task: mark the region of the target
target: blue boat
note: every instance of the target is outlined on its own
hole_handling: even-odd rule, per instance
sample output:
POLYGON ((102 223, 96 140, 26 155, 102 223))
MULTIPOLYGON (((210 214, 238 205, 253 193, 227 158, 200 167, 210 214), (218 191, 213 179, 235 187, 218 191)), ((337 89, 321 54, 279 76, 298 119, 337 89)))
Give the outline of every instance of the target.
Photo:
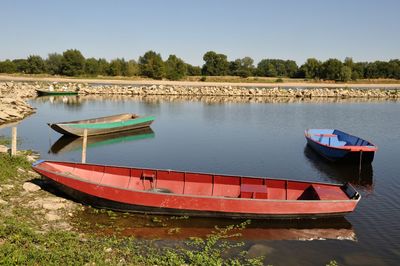
POLYGON ((336 129, 309 129, 305 131, 305 136, 310 147, 322 156, 330 161, 337 162, 355 163, 364 164, 369 164, 373 161, 375 152, 377 151, 377 146, 368 141, 336 129))

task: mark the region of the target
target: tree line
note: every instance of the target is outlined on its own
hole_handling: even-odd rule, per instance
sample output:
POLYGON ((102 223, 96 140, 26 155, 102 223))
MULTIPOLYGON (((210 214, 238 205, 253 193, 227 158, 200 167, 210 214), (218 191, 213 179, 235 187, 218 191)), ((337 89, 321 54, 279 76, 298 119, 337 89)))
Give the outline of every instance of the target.
POLYGON ((0 62, 0 73, 8 73, 45 74, 72 76, 142 76, 154 79, 163 79, 178 80, 188 76, 239 76, 245 78, 250 76, 287 78, 299 78, 319 80, 350 81, 348 80, 387 78, 400 79, 400 60, 396 59, 388 61, 360 62, 355 62, 348 56, 343 62, 337 59, 329 59, 323 62, 314 58, 310 58, 299 67, 294 60, 269 59, 262 59, 256 66, 253 59, 249 57, 240 58, 229 62, 226 55, 210 51, 206 52, 203 57, 204 63, 202 67, 189 64, 175 55, 171 55, 164 61, 159 53, 152 51, 147 52, 137 60, 127 60, 119 58, 110 61, 100 58, 85 58, 78 49, 65 50, 62 54, 52 53, 45 59, 37 55, 31 55, 26 59, 5 60, 0 62))

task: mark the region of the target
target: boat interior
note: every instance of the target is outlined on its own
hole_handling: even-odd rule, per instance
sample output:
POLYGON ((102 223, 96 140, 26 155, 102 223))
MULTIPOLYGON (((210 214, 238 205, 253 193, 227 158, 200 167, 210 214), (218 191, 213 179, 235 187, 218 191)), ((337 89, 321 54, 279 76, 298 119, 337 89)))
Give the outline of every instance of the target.
POLYGON ((345 146, 375 146, 367 141, 355 136, 351 135, 339 130, 335 129, 310 129, 307 131, 311 139, 325 145, 336 147, 345 146))
POLYGON ((104 123, 125 121, 130 119, 134 119, 139 117, 138 115, 134 114, 126 113, 128 114, 122 114, 110 116, 95 118, 91 119, 72 121, 64 122, 60 122, 57 124, 76 124, 95 123, 104 123))
POLYGON ((111 166, 46 161, 41 163, 39 168, 69 178, 77 179, 81 181, 118 189, 146 191, 154 193, 171 193, 179 195, 190 195, 212 197, 221 197, 278 200, 346 200, 357 198, 356 192, 351 186, 343 185, 344 186, 336 185, 285 180, 265 178, 233 176, 212 174, 183 172, 179 171, 143 169, 111 166))

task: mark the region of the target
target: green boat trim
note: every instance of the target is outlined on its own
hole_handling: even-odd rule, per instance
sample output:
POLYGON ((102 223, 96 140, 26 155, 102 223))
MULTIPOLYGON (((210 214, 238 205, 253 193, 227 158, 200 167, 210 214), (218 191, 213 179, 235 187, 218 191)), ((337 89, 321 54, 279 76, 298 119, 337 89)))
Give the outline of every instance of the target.
POLYGON ((39 90, 37 89, 36 91, 39 96, 57 96, 72 95, 76 95, 79 93, 76 91, 57 91, 39 90))
MULTIPOLYGON (((126 136, 118 138, 102 141, 97 142, 88 144, 87 148, 93 148, 107 145, 116 144, 122 142, 127 142, 145 139, 152 138, 154 138, 155 134, 156 133, 149 133, 147 134, 136 135, 130 136, 126 136)), ((80 150, 82 149, 81 147, 73 150, 80 150)))
POLYGON ((63 124, 63 125, 75 128, 92 129, 101 129, 112 128, 128 126, 138 124, 150 122, 155 120, 155 116, 149 116, 145 117, 141 117, 129 120, 124 121, 112 122, 101 123, 71 124, 63 124))

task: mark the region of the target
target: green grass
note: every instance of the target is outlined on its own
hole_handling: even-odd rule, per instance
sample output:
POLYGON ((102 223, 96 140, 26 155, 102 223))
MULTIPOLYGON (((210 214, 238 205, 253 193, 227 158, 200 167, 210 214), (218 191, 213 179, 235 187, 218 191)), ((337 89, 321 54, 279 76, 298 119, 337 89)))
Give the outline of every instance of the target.
POLYGON ((18 173, 17 169, 19 168, 26 169, 30 169, 31 165, 24 156, 12 156, 7 153, 0 153, 0 182, 3 182, 11 179, 15 179, 18 173))
POLYGON ((229 252, 243 244, 226 241, 234 235, 229 235, 229 231, 235 228, 233 226, 217 230, 206 239, 195 239, 174 247, 159 247, 150 241, 145 242, 129 237, 82 235, 75 232, 53 231, 42 233, 37 232, 20 219, 10 218, 4 220, 0 224, 0 265, 7 265, 169 265, 202 265, 206 266, 217 265, 263 265, 261 257, 252 259, 246 258, 246 252, 229 252))

